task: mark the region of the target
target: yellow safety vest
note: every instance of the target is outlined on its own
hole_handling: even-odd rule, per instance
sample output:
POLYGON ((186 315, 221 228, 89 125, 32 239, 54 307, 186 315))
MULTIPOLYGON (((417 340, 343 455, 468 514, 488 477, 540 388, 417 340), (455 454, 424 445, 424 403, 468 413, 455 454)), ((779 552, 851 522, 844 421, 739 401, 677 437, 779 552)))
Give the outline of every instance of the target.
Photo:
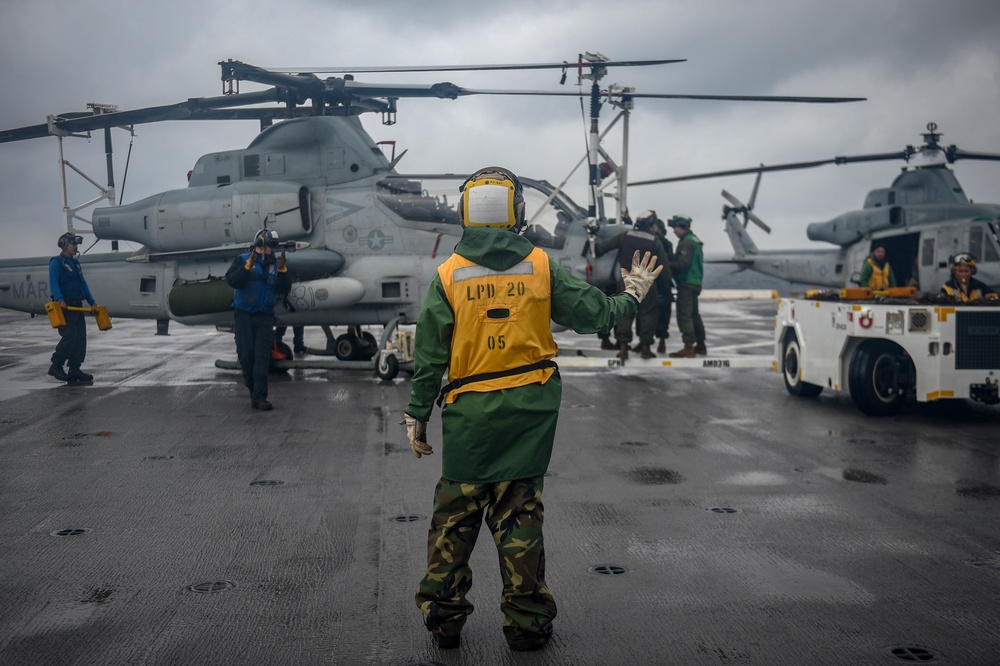
POLYGON ((960 288, 952 287, 945 283, 942 288, 947 294, 953 297, 960 297, 962 302, 968 302, 973 300, 977 300, 981 298, 988 298, 988 295, 983 294, 977 287, 970 287, 968 295, 960 288))
POLYGON ((890 288, 889 276, 890 270, 890 266, 888 262, 885 263, 884 268, 879 268, 870 256, 866 261, 872 266, 872 273, 866 286, 874 290, 884 290, 890 288))
POLYGON ((533 383, 546 383, 555 372, 554 364, 532 369, 518 370, 551 359, 556 355, 557 347, 551 332, 551 290, 548 254, 536 247, 523 261, 504 271, 491 270, 455 253, 437 269, 444 291, 455 316, 455 324, 450 349, 449 382, 444 402, 451 404, 462 392, 486 392, 522 386, 533 383), (478 380, 463 385, 462 380, 489 373, 503 373, 513 371, 517 374, 478 380))

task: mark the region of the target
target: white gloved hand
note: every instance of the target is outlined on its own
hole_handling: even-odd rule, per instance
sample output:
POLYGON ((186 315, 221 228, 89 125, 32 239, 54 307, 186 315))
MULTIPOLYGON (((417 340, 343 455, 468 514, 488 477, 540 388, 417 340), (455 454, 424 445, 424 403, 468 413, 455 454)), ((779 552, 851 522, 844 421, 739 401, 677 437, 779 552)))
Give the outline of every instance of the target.
POLYGON ((413 416, 404 413, 404 419, 399 423, 406 426, 407 434, 413 454, 418 459, 424 455, 429 455, 433 453, 433 448, 426 442, 426 430, 427 424, 418 420, 413 416))
POLYGON ((648 292, 657 276, 661 273, 663 266, 656 266, 657 258, 647 251, 640 260, 640 253, 637 249, 633 255, 632 270, 628 271, 624 268, 620 268, 622 278, 625 285, 624 292, 632 296, 640 303, 648 292))

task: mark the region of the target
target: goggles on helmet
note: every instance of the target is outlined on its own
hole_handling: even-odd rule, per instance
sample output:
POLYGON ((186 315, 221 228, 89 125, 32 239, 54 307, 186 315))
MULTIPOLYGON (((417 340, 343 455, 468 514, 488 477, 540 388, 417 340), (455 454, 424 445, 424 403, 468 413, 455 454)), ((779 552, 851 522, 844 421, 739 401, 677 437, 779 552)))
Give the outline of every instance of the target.
POLYGON ((280 242, 278 234, 276 231, 268 229, 262 229, 256 234, 254 243, 256 247, 264 247, 265 245, 273 249, 277 248, 280 242))
POLYGON ((58 241, 58 247, 62 248, 69 244, 73 244, 78 245, 82 244, 83 240, 81 236, 73 234, 68 232, 60 237, 58 241))
POLYGON ((960 253, 952 256, 952 265, 956 266, 959 265, 966 265, 975 267, 976 263, 975 258, 971 253, 960 253))

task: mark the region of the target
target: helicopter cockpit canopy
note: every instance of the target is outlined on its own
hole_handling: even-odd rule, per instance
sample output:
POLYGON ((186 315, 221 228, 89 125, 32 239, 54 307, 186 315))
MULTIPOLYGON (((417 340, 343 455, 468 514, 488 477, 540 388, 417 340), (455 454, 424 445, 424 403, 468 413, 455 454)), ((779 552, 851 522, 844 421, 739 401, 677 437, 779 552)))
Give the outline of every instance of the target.
MULTIPOLYGON (((405 220, 417 223, 459 226, 458 204, 460 196, 459 188, 465 180, 463 176, 443 175, 388 175, 377 182, 376 187, 378 201, 405 220)), ((560 249, 564 247, 567 233, 574 219, 586 216, 577 204, 561 193, 550 199, 551 187, 543 181, 536 181, 522 178, 526 208, 526 217, 530 222, 523 235, 538 247, 560 249)))

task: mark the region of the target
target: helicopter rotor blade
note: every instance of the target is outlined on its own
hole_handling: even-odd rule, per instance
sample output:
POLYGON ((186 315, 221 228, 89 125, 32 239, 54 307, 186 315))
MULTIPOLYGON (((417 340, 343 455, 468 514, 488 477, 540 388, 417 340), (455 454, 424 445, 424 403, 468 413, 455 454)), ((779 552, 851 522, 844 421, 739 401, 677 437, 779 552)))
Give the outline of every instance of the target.
POLYGON ((346 67, 330 66, 295 68, 268 68, 268 71, 280 73, 305 74, 328 73, 333 74, 356 73, 395 73, 418 72, 473 71, 539 70, 544 69, 565 69, 581 66, 586 67, 595 66, 604 68, 609 67, 626 67, 681 63, 687 59, 657 59, 651 60, 593 61, 538 63, 514 64, 450 65, 409 66, 393 67, 346 67))
POLYGON ((831 164, 839 165, 856 162, 881 161, 897 159, 908 160, 913 154, 913 150, 905 150, 901 152, 875 154, 855 156, 841 156, 823 160, 789 163, 774 165, 760 165, 748 168, 705 173, 629 182, 628 186, 635 186, 730 176, 811 168, 831 164))
POLYGON ((809 162, 801 162, 767 166, 763 165, 749 168, 712 172, 630 182, 628 183, 628 187, 654 184, 720 177, 750 174, 755 173, 800 169, 816 167, 827 164, 835 163, 835 159, 829 159, 809 162))
POLYGON ((1000 154, 980 153, 959 150, 956 146, 952 145, 947 148, 946 153, 947 158, 950 164, 959 159, 985 160, 988 161, 1000 161, 1000 154))
POLYGON ((758 171, 757 175, 749 202, 747 207, 749 211, 754 208, 755 202, 762 176, 762 172, 758 171))
POLYGON ((139 109, 96 114, 79 112, 56 115, 50 123, 0 131, 0 143, 17 141, 48 136, 53 128, 62 133, 71 134, 103 129, 172 120, 286 117, 289 110, 278 107, 269 109, 234 109, 220 113, 218 112, 228 107, 265 102, 274 102, 280 98, 279 91, 273 88, 263 91, 228 96, 205 98, 194 98, 179 103, 139 109))
POLYGON ((656 93, 632 93, 624 93, 624 97, 637 98, 669 99, 709 100, 736 101, 810 103, 840 103, 866 101, 865 97, 823 97, 801 96, 762 96, 728 95, 682 94, 656 93))

